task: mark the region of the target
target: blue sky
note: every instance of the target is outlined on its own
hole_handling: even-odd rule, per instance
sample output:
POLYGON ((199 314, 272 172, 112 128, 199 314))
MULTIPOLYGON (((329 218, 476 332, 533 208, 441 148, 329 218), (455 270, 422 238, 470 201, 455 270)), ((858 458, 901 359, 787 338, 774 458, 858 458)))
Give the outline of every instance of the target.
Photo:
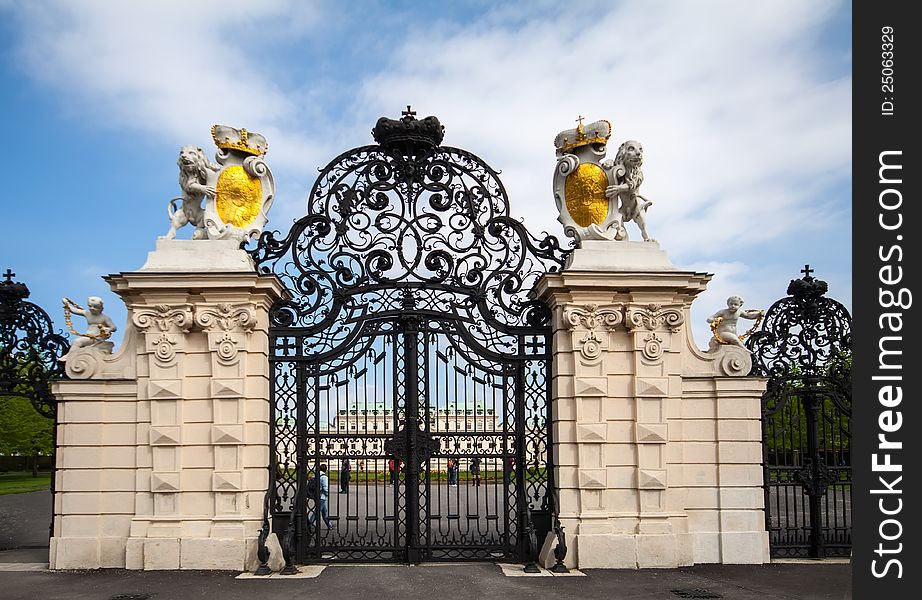
POLYGON ((85 0, 81 2, 0 0, 0 103, 7 136, 3 198, 4 234, 0 239, 0 272, 10 266, 62 329, 61 297, 103 296, 107 312, 124 330, 125 308, 99 276, 138 269, 168 226, 165 204, 178 193, 176 158, 179 146, 192 143, 213 152, 209 129, 217 122, 265 134, 278 189, 268 228, 285 231, 304 210, 317 170, 344 150, 371 142, 370 130, 380 115, 395 117, 409 103, 422 115, 436 114, 445 126, 445 144, 470 150, 501 171, 514 212, 536 235, 544 230, 563 238, 551 192, 555 134, 574 125, 578 115, 613 122, 612 151, 625 139, 640 139, 645 149, 644 194, 655 202, 648 215, 649 229, 677 266, 716 274, 692 308, 697 345, 707 347, 706 316, 723 307, 728 294, 742 294, 748 308, 768 308, 807 262, 829 283, 829 295, 851 306, 851 5, 834 1, 490 2, 341 2, 276 0, 254 3, 229 0, 134 2, 85 0))

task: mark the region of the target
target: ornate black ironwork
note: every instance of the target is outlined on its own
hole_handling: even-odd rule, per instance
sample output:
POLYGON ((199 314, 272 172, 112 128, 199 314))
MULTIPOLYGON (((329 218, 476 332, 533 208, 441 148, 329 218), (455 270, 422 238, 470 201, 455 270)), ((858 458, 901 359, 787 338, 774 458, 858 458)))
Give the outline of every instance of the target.
POLYGON ((809 274, 814 271, 807 266, 801 271, 806 274, 800 279, 791 280, 787 290, 788 296, 775 302, 766 313, 760 330, 752 335, 746 345, 752 351, 754 360, 752 374, 768 377, 776 380, 780 377, 799 378, 810 376, 827 376, 827 370, 842 353, 851 351, 851 316, 840 302, 824 296, 828 288, 826 282, 814 278, 809 274))
MULTIPOLYGON (((273 413, 272 443, 277 450, 272 511, 275 516, 288 514, 308 472, 327 462, 333 483, 343 488, 329 497, 332 532, 317 527, 295 540, 300 560, 435 560, 525 558, 525 512, 549 513, 553 486, 548 437, 551 334, 549 309, 530 294, 541 274, 561 269, 568 254, 551 235, 538 240, 510 215, 507 195, 496 171, 468 151, 440 145, 444 128, 435 116, 417 120, 409 106, 400 120, 380 119, 373 132, 378 144, 349 150, 322 169, 308 199, 308 214, 296 222, 286 236, 266 231, 250 252, 261 271, 279 276, 291 295, 270 310, 270 354, 273 413), (449 459, 466 470, 448 469, 449 459)), ((320 508, 319 495, 307 495, 302 514, 310 515, 320 508)))
POLYGON ((829 486, 834 484, 839 481, 837 474, 832 471, 821 459, 816 464, 812 458, 804 459, 803 467, 794 474, 794 480, 802 485, 804 495, 821 497, 825 495, 829 486))
POLYGON ((415 428, 405 428, 400 430, 391 438, 384 441, 384 450, 387 455, 408 464, 423 464, 434 454, 439 451, 441 444, 440 439, 417 427, 415 428))
POLYGON ((557 544, 554 549, 555 564, 549 569, 555 573, 568 573, 569 569, 565 566, 564 562, 568 551, 564 528, 559 519, 559 499, 558 490, 554 489, 552 492, 554 503, 553 518, 554 516, 553 530, 557 540, 557 544))
POLYGON ((295 492, 293 500, 293 509, 289 514, 288 524, 280 543, 284 560, 284 565, 279 574, 288 575, 296 574, 299 572, 295 564, 296 538, 299 523, 301 500, 301 488, 299 487, 295 492))
POLYGON ((525 513, 525 523, 526 541, 527 547, 525 556, 526 563, 524 567, 524 572, 531 573, 539 573, 540 569, 537 563, 539 556, 537 533, 534 522, 531 508, 526 506, 525 513))
POLYGON ((0 285, 0 394, 27 398, 38 412, 45 417, 53 418, 55 413, 55 402, 51 392, 51 381, 63 377, 64 365, 59 359, 66 354, 70 346, 66 337, 53 331, 52 321, 43 309, 25 299, 31 294, 25 284, 12 281, 15 274, 8 268, 0 285))
POLYGON ((267 545, 267 540, 271 530, 269 518, 270 500, 272 492, 270 488, 267 492, 264 499, 263 522, 257 540, 257 558, 260 563, 254 574, 262 576, 270 575, 272 572, 268 565, 271 552, 267 545))
POLYGON ((769 378, 762 402, 766 520, 773 556, 807 556, 848 555, 851 548, 851 478, 850 455, 851 383, 851 316, 842 304, 825 296, 828 284, 811 276, 813 270, 807 265, 802 271, 804 277, 789 282, 788 296, 777 301, 767 311, 761 328, 746 342, 753 355, 752 374, 769 378))

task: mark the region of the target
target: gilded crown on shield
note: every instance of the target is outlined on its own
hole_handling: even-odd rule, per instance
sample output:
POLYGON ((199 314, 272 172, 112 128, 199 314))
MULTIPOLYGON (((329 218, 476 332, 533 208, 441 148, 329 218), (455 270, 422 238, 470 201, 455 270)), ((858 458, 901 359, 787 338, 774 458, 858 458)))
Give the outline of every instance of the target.
POLYGON ((606 144, 610 138, 612 129, 610 121, 604 120, 600 120, 584 126, 581 117, 578 120, 578 127, 566 130, 561 132, 556 136, 555 141, 556 154, 559 156, 579 147, 595 144, 606 144))
POLYGON ((239 130, 229 126, 219 125, 213 125, 211 132, 215 143, 218 148, 235 150, 257 156, 262 156, 267 152, 268 148, 267 140, 261 134, 249 132, 244 128, 239 130))

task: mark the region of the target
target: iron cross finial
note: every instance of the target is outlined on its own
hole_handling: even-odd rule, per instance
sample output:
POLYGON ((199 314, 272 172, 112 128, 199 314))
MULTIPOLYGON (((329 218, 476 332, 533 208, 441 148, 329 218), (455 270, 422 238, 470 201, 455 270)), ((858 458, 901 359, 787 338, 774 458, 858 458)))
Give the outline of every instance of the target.
POLYGON ((811 277, 811 273, 815 271, 816 270, 810 269, 809 264, 806 264, 804 269, 800 270, 805 275, 804 279, 810 279, 811 277))
POLYGON ((3 275, 8 283, 11 283, 13 277, 17 275, 8 268, 4 274, 3 275))
POLYGON ((417 113, 411 109, 411 104, 410 106, 408 103, 406 111, 402 111, 402 116, 405 117, 414 117, 417 113))

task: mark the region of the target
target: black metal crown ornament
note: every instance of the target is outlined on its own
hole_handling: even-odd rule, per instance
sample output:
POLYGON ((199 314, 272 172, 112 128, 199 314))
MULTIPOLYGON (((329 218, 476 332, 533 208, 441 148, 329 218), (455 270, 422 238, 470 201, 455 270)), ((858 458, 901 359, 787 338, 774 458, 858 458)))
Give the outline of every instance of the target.
POLYGON ((401 118, 396 120, 381 116, 372 131, 373 138, 382 147, 398 151, 405 155, 417 155, 432 150, 440 145, 444 137, 444 127, 436 116, 428 116, 420 120, 416 119, 416 112, 408 105, 401 118))

